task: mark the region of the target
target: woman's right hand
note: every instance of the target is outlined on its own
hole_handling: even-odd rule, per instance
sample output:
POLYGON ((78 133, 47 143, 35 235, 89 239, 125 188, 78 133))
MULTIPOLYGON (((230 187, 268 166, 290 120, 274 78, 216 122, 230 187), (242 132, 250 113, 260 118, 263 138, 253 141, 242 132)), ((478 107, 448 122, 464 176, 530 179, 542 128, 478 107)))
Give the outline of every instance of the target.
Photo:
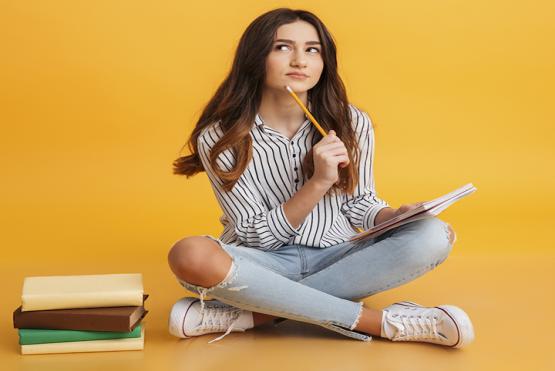
POLYGON ((313 151, 314 173, 312 179, 330 187, 339 180, 339 173, 338 166, 345 167, 350 163, 347 150, 344 144, 335 134, 335 130, 330 130, 327 136, 326 136, 313 146, 313 151))

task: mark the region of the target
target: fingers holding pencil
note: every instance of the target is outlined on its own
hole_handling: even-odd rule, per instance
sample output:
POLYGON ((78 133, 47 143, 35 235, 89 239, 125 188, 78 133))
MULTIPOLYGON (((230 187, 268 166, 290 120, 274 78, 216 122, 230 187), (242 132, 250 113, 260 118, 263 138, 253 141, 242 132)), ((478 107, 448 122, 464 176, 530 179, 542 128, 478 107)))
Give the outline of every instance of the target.
POLYGON ((322 183, 331 186, 339 181, 340 177, 340 168, 343 168, 349 164, 349 158, 347 149, 341 140, 337 138, 334 131, 330 130, 329 134, 321 139, 320 141, 313 146, 312 150, 314 166, 314 171, 313 178, 322 183))
MULTIPOLYGON (((343 152, 342 155, 346 155, 348 159, 348 153, 342 141, 336 136, 336 132, 334 130, 330 130, 328 133, 328 136, 334 137, 333 138, 332 142, 339 143, 341 143, 344 150, 344 154, 343 152)), ((339 163, 339 168, 343 168, 347 167, 350 162, 349 160, 339 163)))

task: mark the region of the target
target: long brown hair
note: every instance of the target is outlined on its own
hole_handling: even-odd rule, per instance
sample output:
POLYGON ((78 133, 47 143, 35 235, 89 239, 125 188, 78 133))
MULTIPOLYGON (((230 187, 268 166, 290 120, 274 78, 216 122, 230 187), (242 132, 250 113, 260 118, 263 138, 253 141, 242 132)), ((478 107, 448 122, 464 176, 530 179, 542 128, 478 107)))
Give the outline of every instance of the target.
MULTIPOLYGON (((239 42, 230 73, 222 83, 204 109, 186 145, 192 154, 177 158, 173 163, 173 173, 189 177, 204 170, 198 153, 197 140, 199 135, 205 127, 219 121, 224 135, 213 147, 209 156, 212 169, 221 180, 225 191, 230 191, 247 166, 252 157, 252 139, 250 134, 261 100, 263 86, 265 79, 265 61, 272 48, 275 35, 279 26, 301 20, 310 23, 317 31, 322 45, 323 71, 317 84, 308 91, 308 97, 313 115, 326 131, 333 129, 349 151, 350 165, 339 169, 339 181, 330 189, 334 192, 339 189, 351 195, 358 184, 358 146, 355 133, 351 122, 352 118, 344 85, 337 72, 336 46, 331 35, 320 19, 311 12, 286 8, 278 8, 261 15, 248 26, 239 42), (222 171, 217 164, 216 160, 220 154, 229 148, 233 151, 236 162, 230 172, 222 171)), ((312 148, 303 161, 306 179, 311 178, 314 172, 312 148)), ((318 133, 313 145, 323 137, 318 133)))

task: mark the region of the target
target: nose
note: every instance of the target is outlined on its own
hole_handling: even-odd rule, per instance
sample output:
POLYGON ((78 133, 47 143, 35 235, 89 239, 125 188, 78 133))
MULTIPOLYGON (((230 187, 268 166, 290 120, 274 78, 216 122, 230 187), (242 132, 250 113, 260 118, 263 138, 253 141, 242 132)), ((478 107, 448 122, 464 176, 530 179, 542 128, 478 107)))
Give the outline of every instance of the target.
POLYGON ((291 66, 298 67, 306 67, 306 59, 304 54, 301 50, 301 52, 298 51, 294 53, 291 62, 291 66))

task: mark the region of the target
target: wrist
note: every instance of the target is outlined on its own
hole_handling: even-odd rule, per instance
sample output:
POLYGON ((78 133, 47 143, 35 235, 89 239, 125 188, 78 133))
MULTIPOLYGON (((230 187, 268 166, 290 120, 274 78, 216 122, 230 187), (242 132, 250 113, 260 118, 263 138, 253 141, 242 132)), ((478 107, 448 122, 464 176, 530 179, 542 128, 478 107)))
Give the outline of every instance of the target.
POLYGON ((312 186, 314 190, 320 193, 324 194, 331 188, 332 184, 329 184, 325 182, 319 180, 315 178, 311 178, 307 183, 308 183, 312 186))

